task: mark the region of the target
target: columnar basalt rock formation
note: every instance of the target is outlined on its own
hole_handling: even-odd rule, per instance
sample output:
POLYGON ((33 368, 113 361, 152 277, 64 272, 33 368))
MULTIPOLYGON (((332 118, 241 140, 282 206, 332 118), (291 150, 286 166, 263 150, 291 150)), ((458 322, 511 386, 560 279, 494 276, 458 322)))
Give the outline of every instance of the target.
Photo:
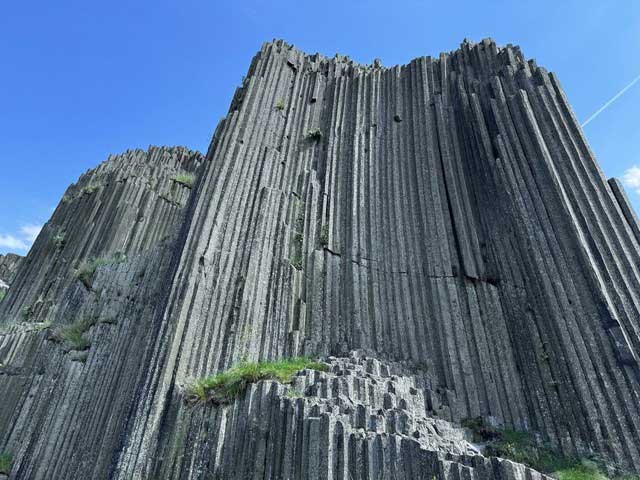
POLYGON ((182 148, 154 148, 113 157, 72 186, 22 264, 0 310, 5 333, 0 338, 0 447, 15 454, 11 478, 343 478, 540 478, 537 472, 509 461, 484 458, 465 438, 458 421, 479 416, 500 427, 533 432, 569 456, 596 453, 627 470, 640 471, 640 390, 638 365, 640 294, 640 225, 618 182, 602 174, 556 77, 523 56, 518 48, 486 40, 434 58, 421 57, 404 66, 360 65, 347 58, 306 54, 279 40, 264 45, 254 60, 225 117, 218 126, 206 157, 182 148), (194 379, 223 370, 240 361, 271 359, 303 355, 326 359, 328 372, 301 372, 291 387, 262 380, 229 405, 188 405, 183 388, 194 379), (66 339, 64 325, 79 324, 89 348, 66 339))
POLYGON ((167 293, 166 287, 180 240, 180 232, 186 216, 188 200, 193 187, 177 181, 198 174, 203 163, 202 154, 183 148, 151 147, 149 151, 135 150, 111 157, 95 169, 86 173, 69 189, 22 264, 0 309, 0 399, 1 450, 11 452, 14 460, 12 477, 29 479, 106 478, 122 441, 148 361, 144 351, 154 339, 156 320, 167 293), (70 325, 78 326, 90 342, 78 342, 66 332, 70 325), (80 271, 85 271, 84 283, 78 277, 80 271), (97 265, 94 273, 86 265, 97 265))
POLYGON ((15 276, 17 270, 20 264, 22 257, 18 255, 9 253, 5 255, 0 255, 0 291, 6 291, 9 287, 15 276))

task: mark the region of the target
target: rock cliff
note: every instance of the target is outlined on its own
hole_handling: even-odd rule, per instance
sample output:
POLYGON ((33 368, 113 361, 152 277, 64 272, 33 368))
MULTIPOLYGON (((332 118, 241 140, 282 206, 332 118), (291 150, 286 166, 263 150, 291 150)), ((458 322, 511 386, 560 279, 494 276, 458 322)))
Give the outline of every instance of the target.
POLYGON ((14 277, 22 259, 22 257, 15 254, 10 253, 5 255, 0 255, 0 291, 5 292, 9 287, 14 277))
POLYGON ((404 66, 360 65, 343 56, 308 55, 279 40, 265 44, 254 59, 205 155, 180 147, 130 151, 111 158, 71 186, 23 262, 0 309, 0 449, 12 454, 10 479, 293 478, 541 479, 541 473, 511 461, 483 456, 459 422, 480 417, 496 428, 528 432, 568 457, 597 455, 623 470, 640 471, 640 322, 640 225, 617 180, 603 177, 557 78, 514 48, 485 40, 436 57, 421 57, 404 66), (327 372, 301 371, 290 387, 268 379, 253 384, 229 404, 192 405, 185 400, 185 387, 195 379, 225 370, 236 363, 299 356, 322 358, 327 372))

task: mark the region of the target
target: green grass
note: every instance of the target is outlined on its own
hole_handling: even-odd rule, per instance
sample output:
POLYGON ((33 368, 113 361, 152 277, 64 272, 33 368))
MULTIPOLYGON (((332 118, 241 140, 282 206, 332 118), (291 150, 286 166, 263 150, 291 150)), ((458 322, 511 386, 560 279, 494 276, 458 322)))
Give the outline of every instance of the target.
POLYGON ((64 231, 60 229, 56 233, 52 238, 52 242, 56 250, 60 250, 64 247, 65 241, 65 237, 66 235, 64 231))
POLYGON ((0 290, 0 301, 1 303, 4 299, 6 295, 6 290, 0 290))
POLYGON ((296 389, 292 388, 291 388, 287 390, 286 395, 288 398, 295 399, 300 398, 304 398, 304 393, 296 389))
POLYGON ((559 470, 554 472, 554 476, 561 480, 608 480, 608 477, 599 470, 596 465, 591 465, 589 461, 569 468, 559 470))
POLYGON ((72 350, 81 351, 89 349, 92 343, 83 335, 96 323, 94 319, 81 319, 72 324, 61 326, 57 328, 54 335, 59 341, 63 342, 66 348, 71 351, 72 350))
POLYGON ((13 462, 13 455, 7 452, 3 452, 5 453, 0 454, 0 474, 2 474, 9 475, 11 471, 13 462))
POLYGON ((121 252, 117 252, 112 258, 98 258, 92 257, 82 263, 76 272, 76 277, 84 284, 86 288, 90 290, 92 286, 93 277, 97 268, 105 265, 121 263, 126 261, 126 255, 121 252))
POLYGON ((474 441, 486 442, 484 455, 488 457, 500 457, 529 466, 543 473, 553 474, 561 480, 606 480, 606 477, 601 474, 596 463, 588 460, 564 456, 561 452, 545 444, 538 444, 530 433, 505 429, 499 429, 487 424, 482 417, 465 419, 461 422, 462 426, 469 429, 473 432, 474 441))
POLYGON ((186 390, 188 398, 195 403, 211 401, 215 403, 228 403, 244 392, 249 384, 262 380, 269 379, 276 380, 283 383, 290 383, 297 372, 306 369, 319 370, 323 371, 327 368, 325 364, 308 358, 300 357, 272 361, 256 362, 242 362, 221 373, 200 379, 189 385, 186 390))
POLYGON ((314 128, 307 130, 307 131, 304 138, 315 141, 320 140, 322 137, 322 133, 320 129, 318 128, 314 128))
POLYGON ((485 450, 485 456, 492 456, 506 458, 518 463, 520 463, 530 466, 539 471, 549 473, 570 468, 576 465, 577 459, 568 458, 548 446, 541 445, 537 445, 530 434, 526 432, 507 430, 499 430, 497 438, 489 443, 485 450))
POLYGON ((196 178, 194 174, 188 173, 182 173, 170 178, 175 182, 184 186, 190 189, 194 186, 196 178))
POLYGON ((23 321, 29 321, 30 318, 32 314, 32 310, 31 306, 27 305, 25 305, 20 308, 20 315, 23 321))
POLYGON ((294 254, 290 259, 290 263, 296 270, 301 271, 303 268, 303 260, 301 255, 299 254, 294 254))

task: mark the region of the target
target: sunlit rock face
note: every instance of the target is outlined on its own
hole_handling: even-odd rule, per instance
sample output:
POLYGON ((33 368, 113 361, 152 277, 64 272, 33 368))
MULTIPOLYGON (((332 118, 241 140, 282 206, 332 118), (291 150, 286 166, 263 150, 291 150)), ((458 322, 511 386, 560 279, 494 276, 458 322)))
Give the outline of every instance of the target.
POLYGON ((17 270, 23 257, 15 254, 9 253, 4 255, 0 255, 0 290, 8 290, 9 287, 15 276, 17 270))
POLYGON ((640 470, 640 390, 638 369, 640 286, 638 222, 618 182, 603 177, 557 78, 524 57, 518 48, 485 40, 436 57, 421 57, 404 66, 360 65, 343 56, 308 55, 279 40, 262 46, 215 133, 206 157, 181 147, 155 147, 114 156, 71 186, 20 267, 0 310, 0 399, 0 446, 13 454, 11 479, 88 478, 149 479, 154 478, 511 479, 540 478, 540 473, 513 462, 484 457, 459 424, 463 419, 481 417, 498 428, 524 430, 567 455, 598 455, 627 470, 640 470), (328 371, 301 371, 290 387, 271 380, 255 382, 229 403, 189 403, 184 390, 194 379, 222 371, 239 362, 304 356, 322 359, 328 371))

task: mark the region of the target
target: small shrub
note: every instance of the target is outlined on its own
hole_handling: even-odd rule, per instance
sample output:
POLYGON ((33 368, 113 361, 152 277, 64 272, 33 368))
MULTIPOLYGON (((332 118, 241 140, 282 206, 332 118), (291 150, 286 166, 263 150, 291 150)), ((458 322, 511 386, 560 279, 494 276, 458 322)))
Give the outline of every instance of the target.
POLYGON ((23 321, 27 322, 30 319, 33 312, 31 306, 27 305, 25 305, 21 307, 20 311, 20 315, 23 321))
POLYGON ((549 445, 537 443, 530 433, 505 429, 498 429, 486 424, 482 417, 464 419, 461 423, 463 427, 468 428, 473 432, 475 441, 487 442, 483 455, 489 457, 499 457, 507 459, 526 465, 546 474, 553 474, 560 480, 606 480, 606 476, 601 473, 596 462, 590 460, 564 456, 561 452, 549 445))
POLYGON ((95 323, 95 319, 82 319, 69 325, 62 326, 56 329, 54 335, 56 339, 64 343, 65 347, 69 350, 83 351, 89 349, 91 345, 90 341, 83 336, 95 323))
POLYGON ((196 178, 194 174, 188 173, 181 173, 171 178, 173 181, 190 189, 192 189, 195 183, 196 178))
POLYGON ((309 140, 316 141, 320 140, 322 137, 322 133, 320 129, 318 128, 312 128, 307 131, 305 135, 305 138, 309 140))
POLYGON ((302 270, 303 268, 303 260, 301 255, 299 254, 293 254, 290 260, 290 264, 297 270, 302 270))
POLYGON ((89 195, 93 193, 97 190, 98 187, 94 185, 86 185, 88 186, 84 186, 80 191, 80 195, 89 195))
POLYGON ((500 432, 500 438, 485 447, 485 456, 492 456, 506 458, 518 463, 521 463, 539 469, 545 464, 555 461, 545 449, 539 447, 535 444, 527 433, 505 430, 500 432))
POLYGON ((285 104, 284 100, 278 100, 278 101, 275 108, 280 111, 284 110, 285 106, 285 104))
POLYGON ((52 242, 54 246, 58 251, 62 249, 64 246, 66 233, 62 230, 60 228, 52 238, 52 242))
POLYGON ((270 379, 279 381, 283 383, 290 383, 297 372, 306 369, 319 370, 323 371, 327 368, 325 364, 303 357, 272 361, 258 362, 243 362, 221 373, 200 379, 188 386, 186 390, 188 400, 197 403, 211 401, 215 403, 228 403, 244 392, 249 384, 261 380, 270 379))
POLYGON ((5 452, 0 455, 0 474, 9 475, 11 471, 13 463, 13 457, 11 453, 5 452))

